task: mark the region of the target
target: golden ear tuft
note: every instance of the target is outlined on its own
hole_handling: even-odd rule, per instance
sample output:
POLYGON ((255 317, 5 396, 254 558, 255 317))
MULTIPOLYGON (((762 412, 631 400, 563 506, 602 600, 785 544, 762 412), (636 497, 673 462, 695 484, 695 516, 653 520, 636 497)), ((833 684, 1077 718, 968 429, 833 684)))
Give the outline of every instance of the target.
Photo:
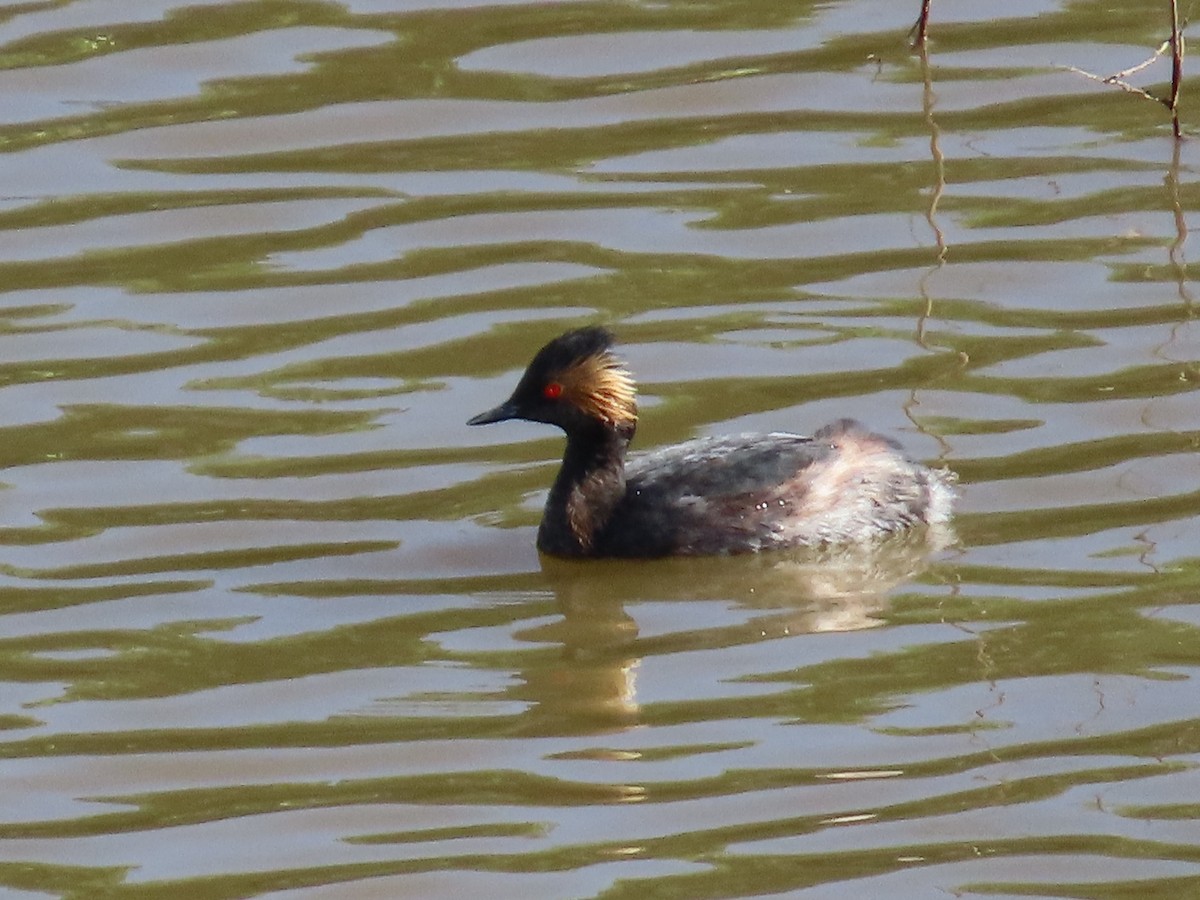
POLYGON ((636 387, 630 374, 618 358, 606 351, 582 359, 560 374, 559 382, 563 384, 565 394, 570 401, 588 415, 614 427, 631 426, 636 424, 637 418, 636 387))

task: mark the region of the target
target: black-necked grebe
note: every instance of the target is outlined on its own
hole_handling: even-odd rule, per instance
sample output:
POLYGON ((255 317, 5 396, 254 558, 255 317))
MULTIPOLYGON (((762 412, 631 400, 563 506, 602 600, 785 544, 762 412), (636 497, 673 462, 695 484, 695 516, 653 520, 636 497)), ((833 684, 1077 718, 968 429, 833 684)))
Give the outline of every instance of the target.
POLYGON ((572 330, 545 345, 533 358, 509 400, 469 420, 469 426, 519 419, 558 425, 568 435, 563 463, 548 497, 536 544, 543 553, 564 557, 651 557, 739 553, 799 546, 823 546, 869 541, 919 525, 947 522, 954 496, 954 475, 910 461, 896 442, 872 433, 852 420, 838 420, 808 437, 780 432, 694 440, 625 459, 638 420, 634 380, 611 351, 613 336, 601 327, 572 330))

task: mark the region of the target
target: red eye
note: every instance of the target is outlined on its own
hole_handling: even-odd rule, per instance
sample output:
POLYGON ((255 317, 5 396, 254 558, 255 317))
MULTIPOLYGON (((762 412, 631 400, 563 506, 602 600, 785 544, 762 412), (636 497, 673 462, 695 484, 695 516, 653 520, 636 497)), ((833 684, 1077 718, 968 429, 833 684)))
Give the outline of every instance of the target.
POLYGON ((543 397, 549 400, 556 400, 562 395, 563 389, 562 385, 556 382, 549 382, 543 389, 543 397))

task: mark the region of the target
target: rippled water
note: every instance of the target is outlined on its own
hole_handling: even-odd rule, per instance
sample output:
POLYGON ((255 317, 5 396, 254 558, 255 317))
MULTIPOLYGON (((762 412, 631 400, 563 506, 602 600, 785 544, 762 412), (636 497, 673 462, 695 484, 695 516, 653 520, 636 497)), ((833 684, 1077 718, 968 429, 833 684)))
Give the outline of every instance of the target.
MULTIPOLYGON (((936 0, 928 65, 906 45, 918 2, 494 2, 472 0, 194 3, 32 0, 0 6, 0 310, 0 680, 0 893, 5 897, 830 897, 1037 896, 1102 898, 1200 896, 1200 555, 1200 365, 1188 244, 1200 143, 1173 144, 1163 109, 1066 69, 1106 74, 1139 63, 1166 36, 1166 3, 1012 2, 936 0), (894 541, 878 552, 575 565, 537 558, 533 534, 562 438, 532 424, 466 429, 465 419, 503 399, 540 342, 583 321, 610 324, 644 389, 640 447, 735 430, 807 429, 850 414, 961 473, 957 535, 894 541)), ((1155 88, 1169 77, 1163 62, 1130 78, 1155 88)), ((1194 130, 1197 84, 1186 83, 1183 127, 1194 130)))

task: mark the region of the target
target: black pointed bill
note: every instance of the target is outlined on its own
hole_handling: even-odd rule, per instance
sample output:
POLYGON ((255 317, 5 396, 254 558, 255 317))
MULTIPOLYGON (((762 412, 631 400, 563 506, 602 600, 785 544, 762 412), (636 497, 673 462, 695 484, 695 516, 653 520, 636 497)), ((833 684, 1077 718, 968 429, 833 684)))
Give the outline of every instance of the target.
POLYGON ((475 416, 466 422, 470 426, 489 424, 518 418, 519 414, 516 404, 509 400, 490 410, 475 416))

